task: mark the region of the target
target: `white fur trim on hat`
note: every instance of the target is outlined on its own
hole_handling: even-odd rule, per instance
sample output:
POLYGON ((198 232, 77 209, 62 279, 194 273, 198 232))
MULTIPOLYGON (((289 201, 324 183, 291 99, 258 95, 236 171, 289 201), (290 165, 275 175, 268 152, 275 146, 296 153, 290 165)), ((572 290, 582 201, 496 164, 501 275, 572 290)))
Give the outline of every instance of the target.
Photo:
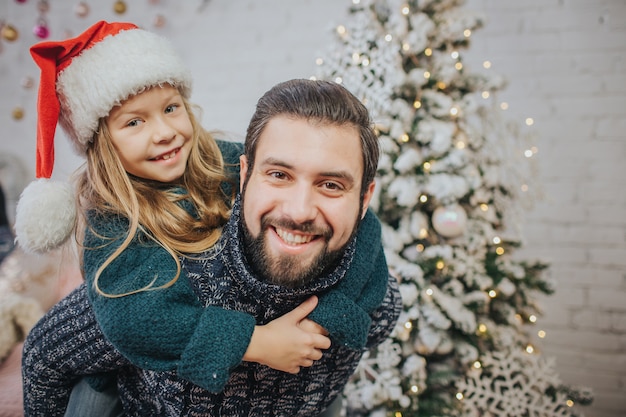
POLYGON ((73 232, 76 219, 76 211, 74 195, 70 183, 45 179, 39 179, 30 183, 23 191, 18 202, 15 221, 16 241, 26 252, 45 252, 56 248, 62 245, 73 232))
POLYGON ((57 79, 56 88, 61 107, 59 123, 70 138, 79 155, 84 155, 86 146, 92 139, 100 118, 107 116, 112 108, 128 98, 150 87, 167 83, 177 87, 185 98, 190 98, 192 79, 189 69, 185 66, 169 41, 159 35, 140 29, 122 30, 117 34, 106 37, 71 60, 71 64, 60 73, 57 79))

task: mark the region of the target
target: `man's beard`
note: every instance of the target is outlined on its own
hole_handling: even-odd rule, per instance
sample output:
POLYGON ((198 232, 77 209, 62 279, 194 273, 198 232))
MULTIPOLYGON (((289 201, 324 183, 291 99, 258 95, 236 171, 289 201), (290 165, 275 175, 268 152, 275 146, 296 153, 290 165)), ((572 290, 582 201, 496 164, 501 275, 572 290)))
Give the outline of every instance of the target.
MULTIPOLYGON (((332 236, 332 231, 328 229, 321 233, 317 232, 324 240, 324 246, 314 258, 305 266, 299 256, 280 255, 274 258, 270 256, 265 237, 267 230, 270 226, 270 221, 264 216, 261 220, 261 228, 258 237, 252 236, 247 226, 242 209, 243 249, 249 264, 253 271, 263 280, 270 283, 291 288, 298 288, 306 285, 316 278, 323 275, 337 265, 343 254, 345 248, 356 232, 356 224, 350 238, 341 248, 332 251, 328 249, 328 242, 332 236)), ((287 229, 311 232, 311 226, 306 224, 301 225, 285 219, 271 222, 272 226, 279 226, 287 229)))

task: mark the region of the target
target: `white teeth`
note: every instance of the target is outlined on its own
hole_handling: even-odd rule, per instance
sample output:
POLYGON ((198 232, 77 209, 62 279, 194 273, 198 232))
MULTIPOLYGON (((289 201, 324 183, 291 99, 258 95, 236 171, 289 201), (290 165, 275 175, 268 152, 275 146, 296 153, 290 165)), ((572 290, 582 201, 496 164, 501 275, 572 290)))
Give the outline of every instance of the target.
POLYGON ((176 155, 177 151, 172 151, 170 154, 164 155, 159 159, 168 160, 176 155))
POLYGON ((309 243, 313 237, 309 235, 293 235, 293 234, 277 228, 276 231, 279 237, 284 241, 289 244, 298 244, 309 243))

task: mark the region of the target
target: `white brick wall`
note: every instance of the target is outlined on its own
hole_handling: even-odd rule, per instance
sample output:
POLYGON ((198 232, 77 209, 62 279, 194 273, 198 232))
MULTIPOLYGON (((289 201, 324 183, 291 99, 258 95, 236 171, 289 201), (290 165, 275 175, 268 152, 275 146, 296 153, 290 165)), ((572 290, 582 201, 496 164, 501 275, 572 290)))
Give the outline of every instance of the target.
MULTIPOLYGON (((626 155, 626 4, 625 0, 468 0, 466 7, 483 12, 488 19, 486 27, 474 33, 470 50, 463 54, 466 66, 477 68, 485 58, 493 62, 493 70, 509 79, 509 86, 499 97, 510 104, 509 116, 513 119, 533 118, 539 151, 540 168, 539 181, 546 197, 528 215, 524 226, 526 246, 519 256, 540 257, 551 262, 550 273, 557 283, 557 294, 541 300, 546 313, 536 327, 547 329, 548 337, 540 342, 545 354, 556 356, 558 369, 564 382, 592 386, 597 397, 594 406, 582 409, 588 417, 622 417, 626 412, 626 167, 622 162, 626 155)), ((93 12, 86 20, 73 15, 74 2, 51 2, 49 19, 54 38, 62 38, 65 28, 77 34, 97 19, 129 20, 150 28, 155 13, 165 13, 168 23, 159 31, 172 39, 191 66, 196 81, 192 99, 204 108, 204 125, 243 135, 257 98, 276 82, 293 77, 307 77, 314 73, 314 60, 331 40, 330 30, 345 17, 350 0, 190 0, 183 2, 161 0, 156 7, 145 1, 128 0, 128 14, 119 17, 111 11, 113 2, 89 2, 93 12)), ((0 0, 0 19, 5 19, 21 29, 21 39, 14 43, 3 42, 0 57, 0 152, 19 155, 34 172, 34 153, 36 89, 26 90, 19 85, 25 74, 38 78, 38 72, 26 50, 35 41, 30 31, 36 20, 36 2, 17 3, 13 0, 0 0), (11 111, 17 104, 26 108, 26 117, 19 122, 11 119, 11 111)), ((59 134, 55 175, 65 177, 78 163, 59 134)))

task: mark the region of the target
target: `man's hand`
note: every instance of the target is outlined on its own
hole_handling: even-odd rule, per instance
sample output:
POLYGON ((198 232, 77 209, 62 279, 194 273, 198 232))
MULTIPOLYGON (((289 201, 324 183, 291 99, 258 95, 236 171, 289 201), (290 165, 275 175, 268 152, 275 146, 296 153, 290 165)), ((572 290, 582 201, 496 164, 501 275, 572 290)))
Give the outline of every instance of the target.
POLYGON ((266 365, 274 369, 294 374, 298 373, 301 367, 311 367, 314 362, 322 357, 322 350, 330 347, 330 340, 327 333, 321 326, 306 318, 316 306, 318 301, 317 297, 313 296, 290 312, 262 326, 256 326, 249 345, 243 359, 247 361, 255 362, 266 365))

